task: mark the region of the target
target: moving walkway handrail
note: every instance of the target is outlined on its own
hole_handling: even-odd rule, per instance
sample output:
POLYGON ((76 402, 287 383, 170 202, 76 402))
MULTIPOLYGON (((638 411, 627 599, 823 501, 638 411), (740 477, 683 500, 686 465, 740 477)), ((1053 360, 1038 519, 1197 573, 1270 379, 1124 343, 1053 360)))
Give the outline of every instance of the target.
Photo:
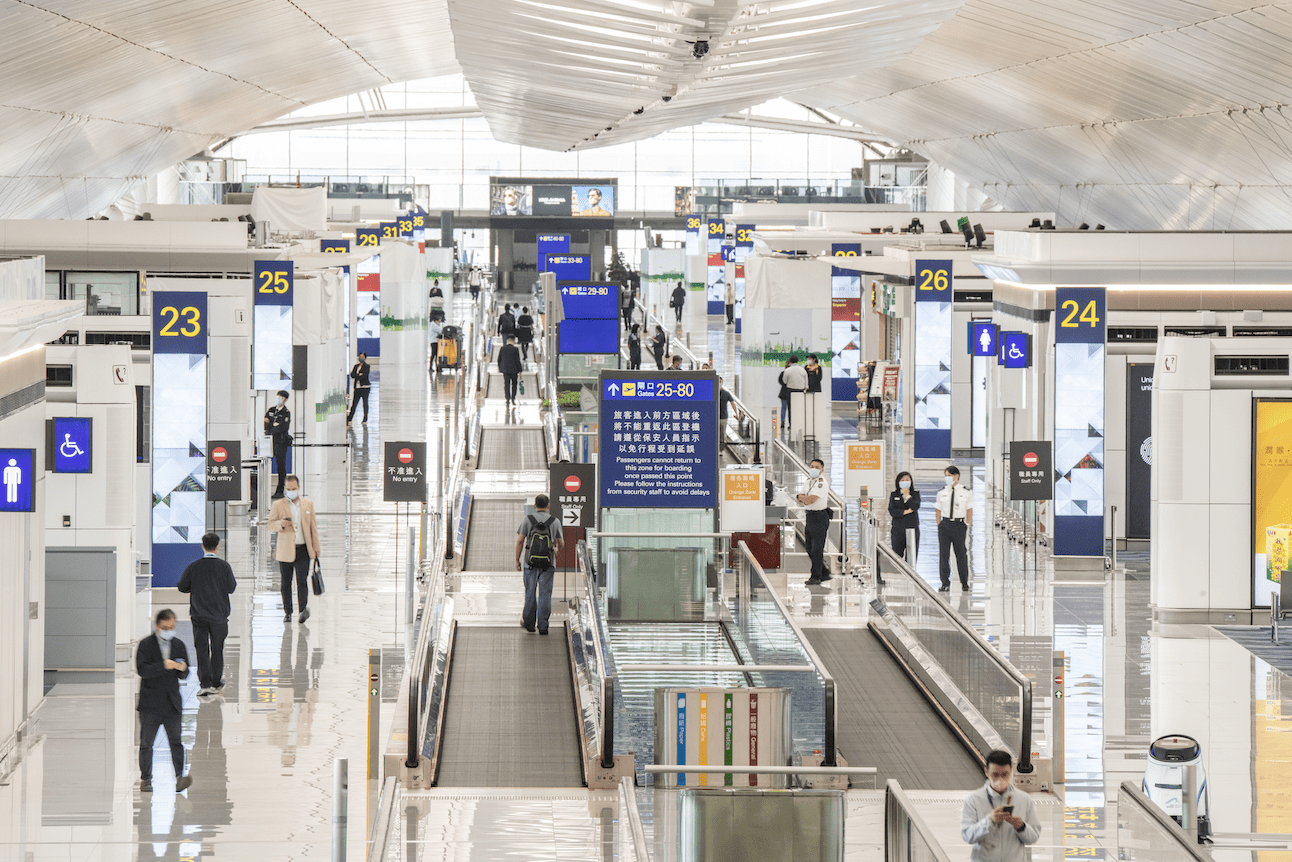
POLYGON ((996 666, 1019 686, 1021 702, 1019 750, 1017 754, 1017 770, 1022 773, 1029 773, 1034 770, 1031 761, 1032 751, 1033 693, 1032 682, 1016 668, 968 621, 939 598, 931 585, 916 573, 910 564, 896 554, 886 542, 880 541, 876 543, 877 557, 882 556, 899 572, 912 582, 931 604, 941 610, 943 618, 951 623, 961 634, 970 646, 996 666))
MULTIPOLYGON (((1160 841, 1152 841, 1153 858, 1170 860, 1173 856, 1198 862, 1212 862, 1212 856, 1200 850, 1198 844, 1171 816, 1167 814, 1143 792, 1138 782, 1125 781, 1120 784, 1120 791, 1117 799, 1119 827, 1124 815, 1133 811, 1141 815, 1157 827, 1155 838, 1162 839, 1179 853, 1168 855, 1160 841)), ((1119 844, 1123 849, 1132 845, 1119 837, 1119 844)), ((1135 858, 1125 855, 1121 858, 1135 858)))
POLYGON ((399 822, 394 811, 400 791, 398 781, 393 775, 385 779, 380 793, 376 815, 368 841, 366 858, 367 862, 384 862, 391 847, 395 829, 399 822))
POLYGON ((836 745, 836 687, 834 679, 816 653, 803 631, 785 607, 779 595, 768 579, 765 573, 745 541, 738 543, 740 572, 751 573, 758 578, 783 619, 792 630, 801 647, 823 682, 824 688, 823 702, 824 724, 823 765, 830 767, 837 766, 836 745))
MULTIPOLYGON (((621 829, 627 823, 627 828, 623 833, 626 840, 622 842, 632 847, 632 862, 650 862, 649 849, 637 803, 634 776, 623 776, 619 783, 619 801, 624 810, 621 819, 621 829)), ((621 854, 620 858, 627 858, 626 854, 621 854)))
POLYGON ((600 761, 603 768, 609 769, 614 767, 614 685, 617 678, 617 670, 609 646, 609 635, 602 610, 596 572, 586 541, 581 540, 576 547, 577 564, 584 574, 585 597, 594 621, 592 628, 594 653, 598 659, 601 694, 600 737, 600 761))
POLYGON ((909 862, 914 859, 923 859, 927 862, 950 862, 949 857, 942 845, 895 779, 890 779, 886 782, 884 827, 885 831, 884 854, 885 862, 909 862), (910 840, 917 836, 927 851, 927 855, 912 849, 910 840))

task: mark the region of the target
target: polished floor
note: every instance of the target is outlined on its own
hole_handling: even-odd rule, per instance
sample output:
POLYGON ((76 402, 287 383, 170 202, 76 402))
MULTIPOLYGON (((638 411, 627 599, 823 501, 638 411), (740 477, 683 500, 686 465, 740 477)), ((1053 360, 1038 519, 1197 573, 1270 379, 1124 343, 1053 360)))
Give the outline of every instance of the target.
MULTIPOLYGON (((23 739, 21 761, 0 783, 0 860, 330 859, 333 763, 347 758, 350 772, 349 859, 363 858, 373 784, 366 781, 368 653, 379 649, 382 658, 380 738, 385 743, 406 655, 402 572, 404 519, 380 499, 380 443, 421 423, 434 430, 454 403, 458 378, 448 374, 418 392, 383 389, 378 368, 369 423, 353 427, 351 456, 328 471, 325 488, 305 490, 329 501, 320 519, 329 592, 313 599, 308 623, 283 623, 277 573, 262 526, 231 519, 226 554, 238 574, 223 696, 200 701, 193 679, 185 687, 183 738, 195 784, 176 795, 163 736, 157 737, 154 793, 140 794, 137 770, 136 677, 129 662, 101 678, 53 680, 23 739)), ((1116 801, 1121 781, 1140 781, 1150 739, 1169 732, 1198 737, 1206 753, 1214 829, 1223 832, 1292 832, 1292 681, 1224 633, 1205 626, 1161 626, 1150 621, 1147 555, 1127 554, 1120 569, 1084 582, 1056 581, 1045 549, 1021 548, 992 524, 1000 502, 985 493, 980 469, 972 470, 976 517, 971 542, 971 590, 946 597, 1048 695, 1052 652, 1062 651, 1066 661, 1065 735, 1061 752, 1050 725, 1054 699, 1039 698, 1039 751, 1061 759, 1065 779, 1059 796, 1041 801, 1044 834, 1033 855, 1040 860, 1119 858, 1116 801)), ((578 790, 445 788, 408 795, 399 820, 403 859, 611 859, 617 839, 614 796, 578 790)), ((449 578, 464 625, 515 625, 520 603, 519 574, 495 562, 472 568, 449 578)), ((802 574, 787 573, 780 584, 804 627, 863 626, 872 586, 839 578, 826 588, 807 588, 802 574)), ((883 840, 882 794, 860 789, 849 793, 847 859, 879 862, 883 840)), ((954 862, 968 857, 958 837, 958 806, 968 786, 911 793, 954 862)), ((737 378, 739 338, 716 319, 688 314, 685 327, 696 355, 712 353, 719 372, 737 378)), ((543 489, 544 472, 481 471, 473 477, 480 498, 513 499, 543 489)), ((927 498, 941 485, 941 467, 913 463, 905 434, 888 432, 890 470, 910 469, 927 498)), ((495 384, 480 410, 484 425, 541 425, 535 397, 506 411, 495 384)), ((833 463, 844 440, 874 434, 844 408, 833 421, 833 463)), ((925 525, 917 570, 932 583, 937 581, 934 531, 925 525)), ((158 589, 149 604, 188 612, 183 596, 158 589)), ((557 627, 570 586, 558 578, 552 626, 557 627)), ((1248 852, 1218 849, 1216 859, 1237 860, 1248 852)), ((654 799, 642 794, 649 831, 654 799)), ((662 860, 666 838, 651 834, 662 860)))

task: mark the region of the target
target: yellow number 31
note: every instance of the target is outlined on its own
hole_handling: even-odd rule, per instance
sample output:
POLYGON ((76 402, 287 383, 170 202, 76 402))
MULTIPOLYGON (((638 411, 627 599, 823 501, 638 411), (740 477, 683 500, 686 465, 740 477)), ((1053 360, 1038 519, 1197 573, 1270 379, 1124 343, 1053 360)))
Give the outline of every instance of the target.
POLYGON ((1077 328, 1083 324, 1088 324, 1093 328, 1097 328, 1099 320, 1097 313, 1097 306, 1094 300, 1088 302, 1078 316, 1079 304, 1076 300, 1069 299, 1062 303, 1061 308, 1068 312, 1060 326, 1067 328, 1077 328))

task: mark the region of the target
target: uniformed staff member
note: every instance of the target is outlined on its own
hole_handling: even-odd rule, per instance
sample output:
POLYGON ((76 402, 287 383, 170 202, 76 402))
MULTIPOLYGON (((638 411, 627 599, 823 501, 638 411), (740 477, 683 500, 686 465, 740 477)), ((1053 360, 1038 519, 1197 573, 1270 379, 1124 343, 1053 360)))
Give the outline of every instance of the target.
POLYGON ((287 471, 286 459, 291 443, 291 413, 287 406, 289 395, 288 391, 280 390, 277 393, 278 400, 276 405, 270 407, 264 417, 264 435, 272 437, 272 451, 277 473, 277 487, 271 499, 279 499, 283 497, 285 479, 287 471))
POLYGON ((896 489, 890 494, 888 509, 891 519, 891 546, 898 555, 905 558, 907 550, 907 529, 915 529, 913 553, 919 549, 919 518, 918 511, 921 505, 920 492, 913 487, 913 480, 910 472, 902 471, 896 475, 896 489))
POLYGON ((939 553, 940 592, 950 592, 950 551, 955 548, 960 583, 963 590, 969 590, 968 559, 965 540, 972 523, 972 492, 959 485, 960 471, 952 464, 944 472, 946 486, 938 492, 935 505, 935 517, 938 531, 939 553))
POLYGON ((830 517, 829 502, 829 487, 824 475, 824 463, 819 459, 813 459, 809 466, 809 479, 806 490, 796 496, 797 501, 804 506, 806 519, 806 542, 811 564, 810 578, 805 583, 809 585, 818 585, 832 579, 825 566, 824 555, 830 517))

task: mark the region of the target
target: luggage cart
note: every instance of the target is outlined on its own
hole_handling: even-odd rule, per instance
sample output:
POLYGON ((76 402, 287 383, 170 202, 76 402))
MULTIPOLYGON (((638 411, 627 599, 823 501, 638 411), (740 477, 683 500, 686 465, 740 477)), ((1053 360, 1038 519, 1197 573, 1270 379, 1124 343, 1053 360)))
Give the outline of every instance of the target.
POLYGON ((455 325, 446 325, 442 328, 438 346, 438 370, 453 369, 461 370, 462 364, 463 337, 461 328, 455 325))

